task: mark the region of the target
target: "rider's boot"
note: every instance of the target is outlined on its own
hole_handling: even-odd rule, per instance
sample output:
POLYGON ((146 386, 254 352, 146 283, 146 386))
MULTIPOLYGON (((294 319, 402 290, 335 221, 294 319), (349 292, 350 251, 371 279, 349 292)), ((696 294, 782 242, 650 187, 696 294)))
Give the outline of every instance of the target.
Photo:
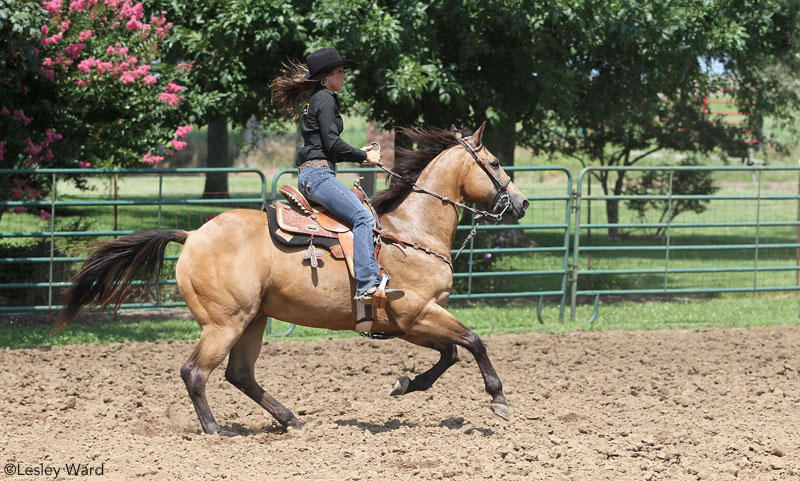
POLYGON ((389 275, 384 275, 379 286, 373 286, 367 289, 355 296, 356 301, 366 305, 371 305, 375 301, 374 296, 382 291, 388 301, 394 300, 404 296, 404 291, 401 289, 387 289, 386 286, 389 279, 389 275))

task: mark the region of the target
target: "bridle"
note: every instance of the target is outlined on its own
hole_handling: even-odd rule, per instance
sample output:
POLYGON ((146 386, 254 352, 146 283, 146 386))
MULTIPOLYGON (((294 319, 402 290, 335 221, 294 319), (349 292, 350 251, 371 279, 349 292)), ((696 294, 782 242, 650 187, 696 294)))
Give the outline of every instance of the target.
MULTIPOLYGON (((483 147, 482 143, 473 148, 467 141, 471 136, 456 138, 459 144, 464 147, 467 151, 491 180, 497 191, 489 205, 489 209, 496 210, 499 201, 504 203, 500 213, 496 214, 483 210, 477 209, 427 189, 408 179, 382 166, 378 167, 388 174, 409 183, 417 190, 432 196, 442 201, 473 213, 476 221, 484 217, 493 219, 498 224, 507 210, 511 207, 511 202, 508 187, 511 181, 510 176, 504 184, 496 177, 477 154, 483 147)), ((457 258, 469 242, 477 233, 477 222, 467 236, 453 259, 457 258)), ((380 151, 380 144, 372 141, 371 145, 380 151)), ((434 253, 437 257, 444 258, 440 253, 434 253)), ((452 262, 447 262, 453 270, 452 262)))
POLYGON ((496 187, 497 191, 493 199, 489 204, 489 208, 494 210, 500 200, 503 202, 503 209, 500 214, 490 215, 495 217, 497 223, 500 221, 505 213, 511 205, 510 197, 507 188, 511 181, 511 177, 503 184, 486 165, 483 159, 478 156, 478 152, 483 148, 482 142, 476 147, 472 147, 467 141, 471 136, 467 137, 457 138, 458 143, 464 147, 487 175, 496 187))

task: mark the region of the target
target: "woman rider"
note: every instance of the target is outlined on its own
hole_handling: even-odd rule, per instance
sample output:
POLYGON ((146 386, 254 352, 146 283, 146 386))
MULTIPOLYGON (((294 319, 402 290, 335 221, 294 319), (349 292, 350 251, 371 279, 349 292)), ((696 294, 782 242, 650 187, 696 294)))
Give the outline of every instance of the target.
MULTIPOLYGON (((370 147, 358 149, 347 144, 340 136, 343 125, 335 92, 341 91, 346 77, 344 67, 358 65, 353 60, 342 59, 335 47, 326 47, 314 51, 306 57, 306 65, 293 62, 285 64, 282 74, 271 83, 272 101, 281 105, 284 111, 296 121, 298 101, 311 94, 302 109, 301 129, 305 145, 298 151, 295 162, 299 172, 298 188, 307 198, 323 206, 333 215, 351 226, 354 235, 353 260, 356 284, 356 301, 371 305, 373 296, 382 279, 374 253, 372 236, 374 223, 371 213, 364 207, 358 197, 335 177, 337 162, 354 162, 382 166, 382 154, 370 147)), ((386 289, 387 298, 392 299, 402 295, 402 290, 386 289)))

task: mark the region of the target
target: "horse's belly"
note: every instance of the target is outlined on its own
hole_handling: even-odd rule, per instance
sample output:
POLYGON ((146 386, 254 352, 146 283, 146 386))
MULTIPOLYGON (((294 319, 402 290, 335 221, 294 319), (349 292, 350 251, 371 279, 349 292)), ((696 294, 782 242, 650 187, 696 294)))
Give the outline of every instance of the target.
POLYGON ((269 287, 264 298, 263 311, 271 317, 299 325, 336 330, 353 330, 355 322, 355 303, 353 299, 355 286, 344 261, 332 259, 327 251, 319 267, 312 269, 308 260, 302 260, 302 253, 280 256, 280 261, 275 263, 270 278, 269 287))

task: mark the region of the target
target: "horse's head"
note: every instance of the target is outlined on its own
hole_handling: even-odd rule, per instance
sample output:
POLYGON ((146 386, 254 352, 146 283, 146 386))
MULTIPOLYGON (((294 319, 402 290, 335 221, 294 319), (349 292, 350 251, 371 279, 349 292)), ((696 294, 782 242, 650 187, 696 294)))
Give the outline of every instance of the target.
POLYGON ((526 198, 513 183, 510 177, 503 169, 499 161, 482 142, 486 121, 470 136, 465 138, 455 126, 451 126, 451 131, 461 146, 453 147, 462 150, 462 155, 467 169, 462 179, 462 197, 467 201, 487 206, 493 213, 507 216, 515 220, 523 217, 529 204, 526 198))

